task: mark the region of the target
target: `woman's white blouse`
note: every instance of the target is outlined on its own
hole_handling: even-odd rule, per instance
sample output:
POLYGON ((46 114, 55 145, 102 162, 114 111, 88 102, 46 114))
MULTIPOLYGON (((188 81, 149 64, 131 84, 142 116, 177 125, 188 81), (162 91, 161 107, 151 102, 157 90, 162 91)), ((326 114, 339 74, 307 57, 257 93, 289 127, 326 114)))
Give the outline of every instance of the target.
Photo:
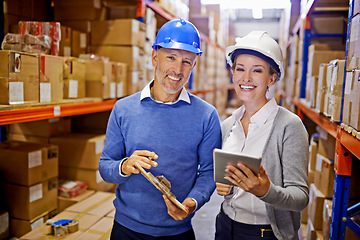
MULTIPOLYGON (((269 135, 276 115, 278 111, 278 106, 275 99, 271 99, 257 112, 250 118, 250 123, 248 127, 248 132, 246 137, 244 132, 243 127, 240 121, 242 118, 246 108, 242 106, 233 113, 236 121, 231 131, 230 135, 224 143, 222 149, 230 152, 239 153, 243 153, 257 157, 261 157, 265 145, 269 135)), ((232 219, 239 222, 250 224, 270 224, 266 214, 265 203, 252 194, 244 191, 238 187, 234 187, 232 195, 226 196, 223 205, 224 212, 232 219)))

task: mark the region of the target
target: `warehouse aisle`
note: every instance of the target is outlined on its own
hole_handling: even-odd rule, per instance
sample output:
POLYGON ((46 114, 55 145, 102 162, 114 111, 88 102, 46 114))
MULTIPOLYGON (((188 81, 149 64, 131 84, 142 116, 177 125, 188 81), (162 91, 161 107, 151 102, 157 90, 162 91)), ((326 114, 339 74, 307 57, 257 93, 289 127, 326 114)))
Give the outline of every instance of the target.
POLYGON ((193 227, 195 232, 196 240, 212 240, 214 239, 215 227, 215 218, 219 211, 221 202, 223 201, 223 197, 218 195, 216 191, 217 190, 215 190, 209 202, 207 203, 198 211, 196 213, 192 220, 193 227))

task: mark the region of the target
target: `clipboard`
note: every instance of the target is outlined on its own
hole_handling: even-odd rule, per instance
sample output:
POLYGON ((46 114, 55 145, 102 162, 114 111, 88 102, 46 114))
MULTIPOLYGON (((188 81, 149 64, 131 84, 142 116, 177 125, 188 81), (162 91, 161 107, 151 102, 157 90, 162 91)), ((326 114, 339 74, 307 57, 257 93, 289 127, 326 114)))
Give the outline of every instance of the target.
POLYGON ((214 149, 213 152, 214 174, 214 181, 216 182, 234 186, 234 184, 224 178, 226 174, 225 170, 227 165, 232 164, 236 166, 238 162, 241 162, 253 171, 256 176, 259 172, 261 162, 261 158, 259 158, 252 156, 244 154, 234 153, 228 152, 221 149, 214 149))
POLYGON ((135 167, 139 169, 142 175, 148 180, 163 194, 175 204, 178 208, 182 210, 186 213, 188 213, 188 209, 181 203, 177 200, 175 195, 170 191, 171 189, 171 185, 169 181, 163 176, 160 176, 154 177, 153 173, 147 172, 136 162, 135 167))

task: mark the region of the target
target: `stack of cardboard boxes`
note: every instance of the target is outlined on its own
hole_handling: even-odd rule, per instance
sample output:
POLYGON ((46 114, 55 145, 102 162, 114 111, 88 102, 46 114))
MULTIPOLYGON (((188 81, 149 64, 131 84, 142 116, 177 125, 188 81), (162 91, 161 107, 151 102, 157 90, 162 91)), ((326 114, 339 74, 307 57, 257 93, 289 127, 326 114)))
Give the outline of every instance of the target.
POLYGON ((49 214, 57 208, 58 164, 58 149, 56 145, 42 144, 11 141, 13 142, 4 142, 0 144, 0 157, 3 161, 0 162, 0 168, 4 181, 3 187, 4 193, 4 198, 8 207, 10 216, 11 235, 19 237, 26 233, 45 221, 49 216, 49 214))
MULTIPOLYGON (((307 239, 311 240, 322 239, 329 239, 332 207, 332 200, 334 193, 334 189, 335 173, 334 169, 335 153, 335 148, 336 142, 335 138, 319 127, 317 137, 312 138, 309 150, 309 183, 310 187, 309 198, 309 203, 306 209, 302 213, 302 223, 307 225, 307 239)), ((354 173, 351 179, 349 197, 351 204, 357 202, 360 198, 358 183, 359 179, 355 173, 360 170, 360 164, 355 164, 354 162, 352 172, 354 173)), ((358 236, 348 229, 346 232, 346 239, 358 239, 358 236)))
POLYGON ((359 106, 360 92, 359 84, 360 76, 360 40, 359 36, 360 26, 360 4, 359 0, 354 0, 354 7, 353 16, 351 20, 350 34, 349 43, 349 49, 347 57, 347 63, 345 87, 344 93, 343 116, 343 122, 347 127, 347 131, 352 134, 360 140, 360 110, 359 106))
MULTIPOLYGON (((94 114, 93 118, 98 121, 91 120, 88 116, 80 116, 74 119, 73 127, 69 117, 15 124, 9 125, 8 141, 0 143, 0 158, 7 161, 0 161, 0 170, 5 181, 4 188, 4 195, 9 210, 10 220, 10 232, 12 236, 19 237, 43 224, 48 218, 74 204, 79 203, 96 194, 100 195, 107 191, 113 192, 115 185, 104 182, 99 173, 98 166, 105 139, 105 131, 109 112, 94 114), (58 180, 79 180, 87 183, 89 189, 74 198, 58 197, 58 180)), ((112 202, 106 209, 113 209, 112 202)))

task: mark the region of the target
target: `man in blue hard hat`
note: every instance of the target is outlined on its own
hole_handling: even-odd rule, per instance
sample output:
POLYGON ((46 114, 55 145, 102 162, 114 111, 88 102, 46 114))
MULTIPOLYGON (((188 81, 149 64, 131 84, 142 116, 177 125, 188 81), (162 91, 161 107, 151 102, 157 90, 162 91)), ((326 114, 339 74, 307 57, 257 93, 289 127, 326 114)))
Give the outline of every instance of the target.
POLYGON ((152 58, 152 63, 155 69, 155 77, 142 91, 117 101, 111 113, 108 124, 105 144, 99 164, 100 173, 104 180, 108 182, 118 184, 114 203, 116 210, 115 219, 110 239, 157 239, 188 240, 195 239, 194 232, 191 225, 191 219, 195 212, 208 201, 215 188, 213 177, 213 162, 212 155, 213 149, 221 147, 221 134, 219 118, 215 108, 201 99, 187 92, 184 86, 188 81, 196 62, 197 55, 201 55, 199 32, 193 24, 183 19, 177 19, 168 22, 159 30, 153 47, 152 58), (186 211, 179 208, 150 183, 140 172, 136 163, 154 176, 163 175, 171 184, 171 191, 185 207, 186 211))

